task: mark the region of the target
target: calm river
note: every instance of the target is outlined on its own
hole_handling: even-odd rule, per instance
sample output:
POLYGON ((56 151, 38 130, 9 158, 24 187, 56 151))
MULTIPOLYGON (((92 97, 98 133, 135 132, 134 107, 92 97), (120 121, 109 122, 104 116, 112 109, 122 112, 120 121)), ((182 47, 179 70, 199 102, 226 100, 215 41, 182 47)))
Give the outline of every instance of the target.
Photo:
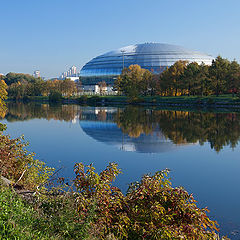
POLYGON ((221 234, 226 234, 233 239, 240 239, 240 148, 238 144, 240 137, 240 113, 230 112, 213 112, 164 110, 155 108, 128 107, 124 108, 112 107, 95 107, 72 105, 51 106, 47 104, 38 104, 32 103, 24 104, 9 103, 5 118, 2 122, 7 123, 7 133, 14 137, 24 134, 26 140, 30 142, 30 150, 35 152, 38 158, 56 169, 63 168, 61 174, 68 179, 74 178, 73 166, 77 162, 82 162, 86 164, 93 163, 98 171, 102 170, 111 162, 117 162, 124 173, 117 178, 116 185, 126 192, 129 183, 140 179, 143 174, 150 173, 167 168, 171 169, 170 177, 174 186, 183 186, 186 190, 194 195, 201 207, 207 206, 210 210, 209 215, 220 223, 221 234))

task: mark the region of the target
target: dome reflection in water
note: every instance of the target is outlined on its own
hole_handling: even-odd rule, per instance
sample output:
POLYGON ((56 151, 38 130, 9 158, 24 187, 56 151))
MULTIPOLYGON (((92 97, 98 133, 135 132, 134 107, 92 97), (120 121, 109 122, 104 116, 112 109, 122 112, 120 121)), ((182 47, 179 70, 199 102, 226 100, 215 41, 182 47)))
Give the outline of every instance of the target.
POLYGON ((218 152, 225 146, 229 146, 234 149, 239 141, 240 133, 240 114, 231 112, 214 112, 192 111, 156 109, 131 106, 125 108, 107 107, 86 107, 75 105, 55 105, 28 103, 29 104, 16 103, 9 103, 5 118, 9 121, 23 121, 35 118, 42 118, 69 121, 76 123, 79 121, 80 126, 87 135, 100 142, 117 146, 119 149, 127 151, 134 151, 146 153, 154 153, 170 151, 174 150, 178 146, 189 144, 198 144, 202 145, 206 142, 210 143, 210 147, 218 152))

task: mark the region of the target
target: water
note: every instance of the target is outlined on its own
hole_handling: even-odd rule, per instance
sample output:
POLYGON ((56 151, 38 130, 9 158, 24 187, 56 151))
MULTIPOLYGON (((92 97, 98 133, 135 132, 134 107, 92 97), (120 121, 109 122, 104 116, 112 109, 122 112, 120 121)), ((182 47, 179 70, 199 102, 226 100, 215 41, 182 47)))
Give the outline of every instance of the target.
POLYGON ((140 179, 143 174, 150 173, 167 168, 171 169, 170 177, 174 186, 182 186, 196 198, 200 207, 207 207, 211 210, 209 215, 220 223, 221 234, 226 234, 233 239, 240 239, 240 208, 239 204, 240 194, 240 161, 239 157, 240 149, 239 145, 240 131, 240 114, 231 112, 214 112, 164 110, 153 108, 129 107, 124 108, 110 107, 95 107, 71 105, 50 106, 46 104, 21 104, 9 103, 5 118, 2 122, 7 123, 7 133, 14 137, 24 134, 26 140, 30 142, 30 150, 36 152, 38 158, 56 169, 63 168, 61 174, 71 180, 74 176, 73 167, 76 162, 82 162, 86 164, 93 163, 98 171, 103 170, 109 162, 117 162, 123 173, 117 179, 115 184, 126 192, 129 183, 140 179))

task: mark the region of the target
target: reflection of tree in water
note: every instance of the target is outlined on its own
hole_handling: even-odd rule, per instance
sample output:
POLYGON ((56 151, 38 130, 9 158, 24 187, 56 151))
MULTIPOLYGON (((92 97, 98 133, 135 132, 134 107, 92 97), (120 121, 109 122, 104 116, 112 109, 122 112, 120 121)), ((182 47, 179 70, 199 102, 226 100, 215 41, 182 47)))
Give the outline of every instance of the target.
POLYGON ((8 103, 8 110, 6 115, 6 119, 10 122, 17 121, 22 121, 35 118, 43 118, 48 120, 53 119, 57 120, 70 121, 74 119, 77 114, 78 110, 78 106, 74 105, 55 105, 43 104, 29 103, 25 104, 21 103, 8 103))
POLYGON ((131 137, 135 137, 135 138, 139 137, 143 133, 148 135, 149 134, 153 132, 154 128, 154 123, 152 120, 152 114, 148 112, 148 111, 138 107, 126 107, 124 111, 118 111, 117 117, 116 118, 116 122, 118 126, 123 132, 127 134, 131 137))
POLYGON ((125 133, 132 137, 138 137, 142 134, 149 134, 154 131, 154 129, 158 128, 166 138, 170 139, 174 144, 193 143, 199 142, 202 146, 205 142, 209 142, 212 148, 213 148, 218 152, 225 146, 229 145, 233 148, 235 148, 238 142, 240 135, 240 115, 235 113, 213 113, 191 112, 178 111, 158 110, 145 110, 141 108, 133 107, 127 107, 126 109, 118 113, 116 121, 118 125, 122 130, 125 133))
POLYGON ((205 142, 209 142, 212 148, 214 148, 217 152, 221 150, 224 146, 230 145, 233 149, 236 146, 239 139, 240 131, 239 114, 229 113, 231 114, 217 113, 211 113, 191 112, 187 112, 164 111, 156 111, 155 114, 158 119, 158 122, 163 133, 167 137, 177 144, 179 143, 178 139, 185 139, 189 143, 194 143, 198 141, 201 145, 205 142))
POLYGON ((86 108, 75 105, 54 105, 30 103, 25 104, 21 103, 8 103, 8 109, 5 116, 8 121, 22 121, 35 118, 53 119, 57 120, 72 121, 78 116, 83 120, 88 120, 106 122, 116 122, 117 125, 123 132, 131 137, 137 138, 142 134, 148 135, 153 133, 158 134, 159 132, 159 137, 163 135, 175 144, 194 143, 199 142, 202 146, 205 142, 209 142, 211 147, 218 152, 225 146, 229 146, 235 149, 240 137, 240 114, 236 113, 216 113, 194 112, 162 110, 152 110, 141 107, 131 106, 125 108, 113 109, 112 107, 110 112, 108 108, 86 108))

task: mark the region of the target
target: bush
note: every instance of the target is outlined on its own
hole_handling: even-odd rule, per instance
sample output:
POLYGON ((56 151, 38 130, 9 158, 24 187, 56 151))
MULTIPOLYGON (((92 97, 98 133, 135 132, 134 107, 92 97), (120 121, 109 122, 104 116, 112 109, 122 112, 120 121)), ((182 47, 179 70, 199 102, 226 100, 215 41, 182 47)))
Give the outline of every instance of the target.
POLYGON ((117 188, 112 186, 112 182, 120 172, 116 164, 112 163, 105 170, 99 174, 95 173, 95 169, 91 164, 85 172, 84 165, 80 163, 75 165, 75 171, 76 175, 75 184, 78 194, 76 199, 79 215, 83 220, 93 213, 88 209, 94 209, 95 214, 92 223, 92 227, 96 230, 95 234, 106 240, 106 235, 113 234, 118 239, 211 239, 215 239, 217 230, 215 222, 209 219, 207 215, 207 208, 199 209, 192 195, 187 193, 183 188, 172 188, 168 176, 168 170, 157 172, 153 175, 145 175, 140 182, 136 182, 131 184, 126 196, 117 188))
POLYGON ((57 91, 51 91, 49 95, 49 101, 51 102, 58 103, 56 102, 61 102, 62 100, 62 96, 61 92, 57 91))
POLYGON ((0 176, 3 176, 9 179, 15 183, 18 182, 18 184, 24 185, 25 188, 32 189, 36 189, 46 183, 49 178, 55 169, 47 167, 45 163, 38 160, 34 158, 35 154, 26 150, 28 143, 25 143, 23 136, 18 138, 12 139, 8 136, 0 133, 0 176))

